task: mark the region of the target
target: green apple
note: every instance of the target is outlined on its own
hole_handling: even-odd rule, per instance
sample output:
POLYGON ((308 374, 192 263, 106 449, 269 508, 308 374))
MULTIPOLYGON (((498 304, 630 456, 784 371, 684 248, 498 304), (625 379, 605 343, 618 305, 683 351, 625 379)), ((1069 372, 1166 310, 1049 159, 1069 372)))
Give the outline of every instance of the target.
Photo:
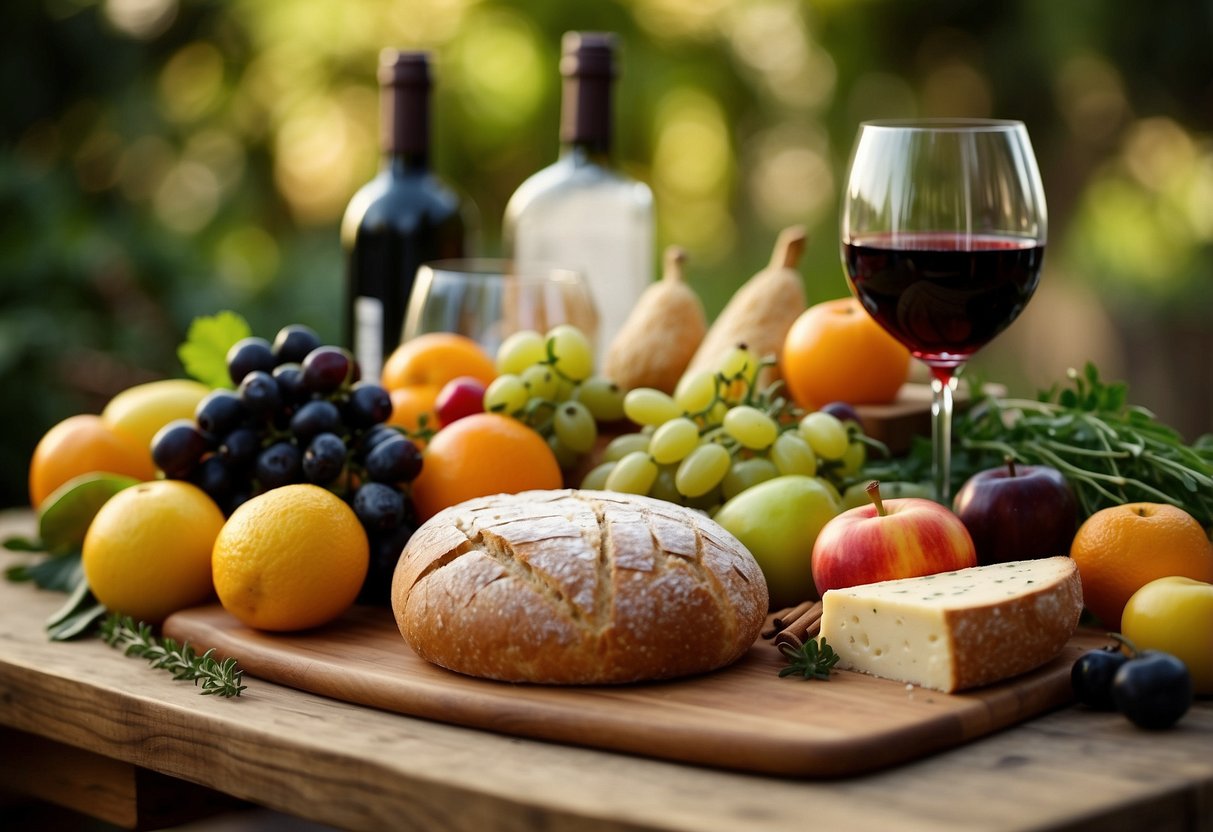
POLYGON ((739 539, 754 556, 766 577, 772 609, 791 606, 817 596, 812 577, 811 554, 818 533, 825 524, 839 513, 840 506, 825 484, 815 478, 798 475, 787 475, 771 479, 747 489, 726 502, 714 516, 714 520, 739 539))

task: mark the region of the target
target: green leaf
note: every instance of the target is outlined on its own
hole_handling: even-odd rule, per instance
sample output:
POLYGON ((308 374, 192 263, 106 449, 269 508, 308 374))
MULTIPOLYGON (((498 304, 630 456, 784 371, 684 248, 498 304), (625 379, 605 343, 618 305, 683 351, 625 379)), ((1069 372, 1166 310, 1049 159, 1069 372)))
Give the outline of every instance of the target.
POLYGON ((215 315, 196 318, 191 324, 185 341, 178 349, 178 356, 186 373, 201 382, 214 387, 232 387, 226 364, 226 354, 230 347, 238 341, 251 335, 251 328, 245 319, 236 313, 229 311, 223 311, 215 315))
POLYGON ((77 584, 63 605, 47 619, 46 625, 48 629, 60 624, 71 616, 83 606, 96 603, 96 599, 92 595, 86 580, 81 579, 77 584))
POLYGON ((39 533, 46 550, 52 553, 59 553, 81 547, 88 527, 102 505, 118 492, 139 483, 135 478, 107 473, 88 473, 72 479, 58 488, 44 501, 39 517, 39 533))
POLYGON ((46 547, 39 540, 17 536, 4 539, 2 546, 6 549, 15 552, 35 552, 40 553, 46 551, 46 547))
POLYGON ((65 641, 90 633, 93 629, 92 625, 107 611, 104 605, 100 604, 92 594, 82 574, 76 587, 62 607, 49 617, 46 626, 49 638, 54 641, 65 641))
POLYGON ((93 625, 107 613, 107 608, 98 602, 90 606, 85 606, 53 626, 48 626, 47 630, 49 638, 53 641, 66 641, 90 634, 94 630, 93 625))
POLYGON ((80 553, 76 550, 44 559, 35 563, 10 567, 5 573, 7 579, 16 582, 30 581, 40 588, 53 591, 70 592, 75 590, 83 575, 80 553))

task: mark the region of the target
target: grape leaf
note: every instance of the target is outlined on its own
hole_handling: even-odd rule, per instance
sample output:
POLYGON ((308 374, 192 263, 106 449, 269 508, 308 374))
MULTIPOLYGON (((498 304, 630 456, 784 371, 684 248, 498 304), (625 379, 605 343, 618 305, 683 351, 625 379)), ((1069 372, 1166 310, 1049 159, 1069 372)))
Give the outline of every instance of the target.
POLYGON ((186 373, 197 380, 213 387, 232 387, 226 364, 226 354, 229 348, 238 341, 251 335, 251 328, 244 318, 232 311, 222 311, 215 315, 196 318, 191 324, 185 341, 178 349, 178 356, 186 373))

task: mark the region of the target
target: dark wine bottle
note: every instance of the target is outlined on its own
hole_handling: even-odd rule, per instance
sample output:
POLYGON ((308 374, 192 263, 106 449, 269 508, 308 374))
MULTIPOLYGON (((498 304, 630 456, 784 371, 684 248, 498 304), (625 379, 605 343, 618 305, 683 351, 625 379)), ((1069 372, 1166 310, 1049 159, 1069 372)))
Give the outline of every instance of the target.
POLYGON ((427 261, 463 256, 474 217, 473 206, 435 175, 430 166, 430 62, 427 53, 385 49, 381 54, 378 76, 381 93, 381 143, 383 159, 379 173, 356 193, 348 205, 341 227, 341 239, 346 258, 344 342, 354 352, 364 378, 378 379, 383 362, 400 341, 406 308, 418 266, 427 261))

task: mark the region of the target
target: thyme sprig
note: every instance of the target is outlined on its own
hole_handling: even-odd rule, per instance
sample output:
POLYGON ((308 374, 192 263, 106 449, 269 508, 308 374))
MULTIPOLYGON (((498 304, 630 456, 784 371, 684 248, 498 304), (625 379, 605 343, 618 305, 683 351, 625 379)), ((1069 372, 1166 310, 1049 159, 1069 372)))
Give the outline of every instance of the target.
POLYGON ((792 644, 786 643, 780 645, 780 651, 788 661, 788 665, 780 670, 779 677, 798 675, 806 679, 828 680, 832 668, 839 662, 840 658, 823 636, 820 640, 808 639, 798 648, 792 644))
POLYGON ((173 674, 174 680, 189 680, 200 686, 202 695, 214 695, 226 698, 239 696, 247 687, 242 683, 243 674, 234 657, 219 661, 213 657, 213 648, 200 655, 187 643, 179 644, 172 638, 156 639, 151 625, 141 622, 137 623, 129 616, 121 616, 110 613, 101 624, 101 637, 108 645, 124 650, 124 655, 145 658, 154 669, 164 669, 173 674))

